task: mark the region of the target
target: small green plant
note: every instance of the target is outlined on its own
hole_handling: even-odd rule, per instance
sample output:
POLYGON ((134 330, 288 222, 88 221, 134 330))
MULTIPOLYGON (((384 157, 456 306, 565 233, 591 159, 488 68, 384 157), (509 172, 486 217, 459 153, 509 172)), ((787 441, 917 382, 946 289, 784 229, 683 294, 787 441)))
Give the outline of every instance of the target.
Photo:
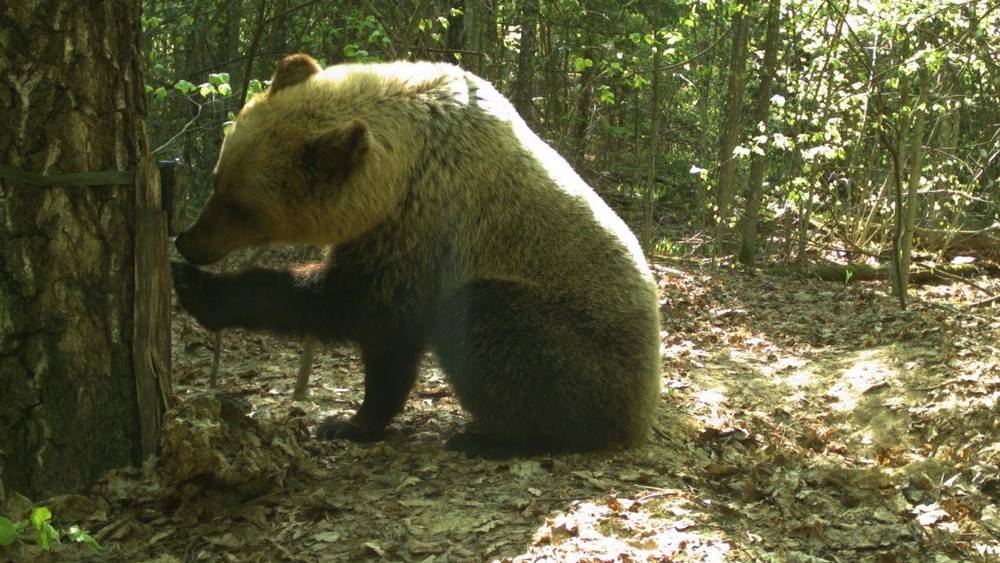
POLYGON ((15 543, 22 532, 30 526, 34 529, 35 541, 41 550, 50 550, 53 542, 59 543, 61 537, 66 537, 75 542, 82 543, 95 552, 101 548, 96 540, 88 533, 82 530, 76 525, 70 527, 61 534, 51 523, 52 515, 49 509, 43 506, 34 508, 31 512, 28 519, 20 522, 14 522, 8 518, 0 516, 0 546, 9 546, 15 543))
POLYGON ((13 544, 22 530, 27 526, 27 521, 20 524, 16 524, 6 517, 0 516, 0 546, 8 546, 13 544))

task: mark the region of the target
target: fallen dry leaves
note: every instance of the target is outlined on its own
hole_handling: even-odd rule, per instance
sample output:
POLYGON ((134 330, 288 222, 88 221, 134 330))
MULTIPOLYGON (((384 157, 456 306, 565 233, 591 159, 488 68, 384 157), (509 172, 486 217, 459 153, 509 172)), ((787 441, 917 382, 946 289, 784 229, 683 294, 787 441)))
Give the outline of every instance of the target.
MULTIPOLYGON (((655 437, 648 446, 625 452, 497 461, 470 460, 442 448, 445 442, 466 420, 430 357, 405 412, 393 423, 388 440, 377 444, 325 443, 310 438, 307 430, 325 415, 351 412, 363 397, 357 353, 346 347, 317 353, 309 402, 291 401, 300 344, 259 334, 225 333, 220 394, 207 392, 211 339, 186 316, 178 313, 174 324, 175 376, 181 405, 165 424, 164 459, 107 476, 91 494, 49 500, 54 515, 90 530, 107 550, 98 556, 62 549, 68 559, 155 561, 673 561, 988 561, 1000 557, 1000 325, 996 307, 966 307, 984 296, 966 283, 917 288, 910 309, 902 312, 880 284, 842 284, 750 274, 696 260, 656 265, 664 309, 664 399, 655 437)), ((979 279, 976 285, 1000 294, 1000 280, 979 279)))

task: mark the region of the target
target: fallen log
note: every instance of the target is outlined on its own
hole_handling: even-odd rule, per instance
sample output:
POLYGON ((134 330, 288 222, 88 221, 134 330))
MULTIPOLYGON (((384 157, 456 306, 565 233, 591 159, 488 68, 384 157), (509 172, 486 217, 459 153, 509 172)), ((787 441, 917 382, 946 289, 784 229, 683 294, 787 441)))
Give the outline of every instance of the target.
POLYGON ((922 249, 940 253, 945 256, 968 255, 986 259, 1000 260, 1000 228, 996 226, 980 230, 958 230, 918 228, 914 230, 915 243, 922 249))

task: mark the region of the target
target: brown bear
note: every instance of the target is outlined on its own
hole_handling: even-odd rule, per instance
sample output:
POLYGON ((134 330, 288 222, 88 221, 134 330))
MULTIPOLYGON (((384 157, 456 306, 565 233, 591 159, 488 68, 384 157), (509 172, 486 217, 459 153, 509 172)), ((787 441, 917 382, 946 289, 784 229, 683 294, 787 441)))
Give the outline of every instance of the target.
POLYGON ((183 307, 208 329, 240 327, 358 344, 365 369, 365 398, 349 421, 330 417, 317 428, 319 437, 367 441, 381 439, 390 420, 402 410, 423 353, 432 349, 473 423, 447 445, 470 454, 491 457, 626 447, 641 443, 649 434, 660 395, 659 313, 656 287, 635 237, 617 216, 554 150, 532 133, 507 100, 487 82, 453 65, 409 62, 336 66, 323 70, 309 56, 299 54, 282 59, 267 90, 245 105, 224 141, 214 174, 215 190, 195 224, 175 241, 180 254, 190 262, 173 265, 177 292, 183 307), (325 244, 333 250, 327 263, 280 271, 257 269, 227 274, 208 273, 193 266, 215 262, 237 248, 276 243, 325 244))

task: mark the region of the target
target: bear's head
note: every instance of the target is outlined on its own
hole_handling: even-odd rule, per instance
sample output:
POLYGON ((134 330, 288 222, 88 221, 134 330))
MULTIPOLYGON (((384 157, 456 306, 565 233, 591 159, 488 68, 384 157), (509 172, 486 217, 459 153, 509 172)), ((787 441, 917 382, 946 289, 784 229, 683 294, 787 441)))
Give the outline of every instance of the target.
POLYGON ((268 89, 245 105, 225 139, 214 172, 214 191, 195 223, 175 240, 178 250, 187 261, 198 265, 216 262, 236 249, 271 244, 309 244, 330 245, 356 237, 389 214, 398 190, 388 188, 380 164, 384 152, 355 105, 348 103, 359 85, 343 83, 359 80, 343 73, 325 77, 317 63, 306 54, 286 56, 279 64, 268 89))

